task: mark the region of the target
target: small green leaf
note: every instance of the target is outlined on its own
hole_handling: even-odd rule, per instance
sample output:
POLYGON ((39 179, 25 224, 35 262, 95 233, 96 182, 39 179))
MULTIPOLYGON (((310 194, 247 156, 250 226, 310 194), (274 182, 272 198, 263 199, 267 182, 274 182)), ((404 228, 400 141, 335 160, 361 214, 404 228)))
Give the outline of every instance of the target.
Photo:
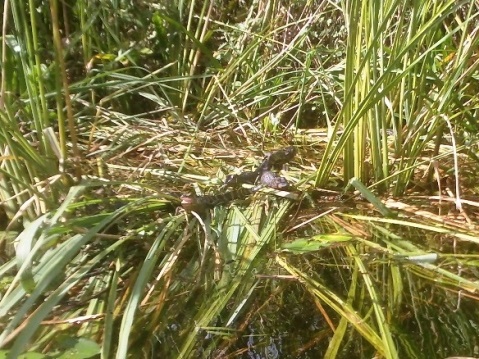
POLYGON ((323 248, 331 247, 336 245, 339 243, 347 242, 353 239, 354 237, 349 235, 341 234, 320 234, 309 238, 304 238, 298 239, 290 243, 285 243, 282 247, 283 251, 288 252, 297 253, 297 254, 309 252, 317 251, 323 248))
MULTIPOLYGON (((47 356, 41 353, 35 352, 30 352, 28 353, 22 354, 17 357, 19 359, 41 359, 48 358, 47 356)), ((9 351, 5 350, 0 350, 0 359, 4 359, 8 357, 9 351)))
POLYGON ((59 340, 60 346, 66 350, 57 358, 79 359, 83 359, 90 358, 96 355, 100 354, 101 348, 99 344, 92 340, 85 338, 64 337, 59 340))

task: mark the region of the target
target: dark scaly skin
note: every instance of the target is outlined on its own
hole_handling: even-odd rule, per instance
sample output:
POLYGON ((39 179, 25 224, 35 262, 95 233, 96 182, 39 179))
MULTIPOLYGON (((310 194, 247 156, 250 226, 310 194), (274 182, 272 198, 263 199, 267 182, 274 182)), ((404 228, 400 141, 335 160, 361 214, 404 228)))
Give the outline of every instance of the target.
POLYGON ((206 209, 211 209, 219 205, 228 203, 238 199, 245 198, 252 192, 251 189, 240 188, 235 190, 229 191, 221 194, 200 196, 181 196, 181 204, 184 209, 188 211, 202 212, 206 209))
POLYGON ((267 155, 263 160, 259 167, 254 171, 246 171, 236 175, 227 175, 223 188, 239 186, 243 184, 255 184, 259 180, 262 185, 278 189, 279 187, 286 188, 285 184, 286 180, 282 177, 278 177, 283 179, 280 184, 278 179, 273 180, 274 174, 270 170, 274 168, 279 170, 285 164, 292 160, 296 154, 296 150, 292 145, 283 149, 279 150, 267 155), (261 178, 265 175, 263 179, 261 178))
POLYGON ((230 175, 226 177, 225 183, 222 188, 231 187, 238 187, 244 184, 252 184, 259 183, 259 185, 251 189, 241 188, 226 192, 214 195, 196 196, 181 196, 181 204, 184 209, 188 211, 202 212, 207 209, 212 209, 218 205, 225 204, 238 199, 244 198, 262 186, 268 187, 279 190, 284 190, 289 188, 290 186, 287 180, 276 173, 270 170, 274 168, 280 168, 285 164, 292 160, 296 153, 296 149, 292 146, 272 152, 265 157, 259 167, 253 171, 246 171, 236 175, 230 175))
POLYGON ((285 148, 271 153, 264 158, 263 162, 260 166, 261 171, 267 171, 272 169, 272 168, 280 170, 284 164, 288 163, 293 159, 296 154, 296 147, 290 146, 285 148))
POLYGON ((266 171, 264 172, 263 172, 260 178, 260 184, 264 186, 279 190, 284 190, 290 187, 289 183, 286 179, 271 171, 266 171))
POLYGON ((228 175, 225 180, 225 182, 223 186, 223 188, 240 186, 242 184, 254 184, 257 180, 260 174, 259 167, 257 170, 253 171, 246 171, 241 173, 237 175, 228 175))

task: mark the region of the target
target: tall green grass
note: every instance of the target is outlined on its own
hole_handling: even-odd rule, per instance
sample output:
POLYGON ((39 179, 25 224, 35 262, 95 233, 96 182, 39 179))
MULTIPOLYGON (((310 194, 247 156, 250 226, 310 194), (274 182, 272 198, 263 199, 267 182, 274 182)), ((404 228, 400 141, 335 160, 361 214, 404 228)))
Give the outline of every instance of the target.
MULTIPOLYGON (((1 63, 0 196, 7 224, 0 240, 0 329, 0 347, 12 358, 26 351, 56 355, 73 351, 109 358, 133 356, 194 357, 237 357, 279 341, 272 333, 288 333, 292 340, 284 345, 284 354, 335 357, 427 358, 436 355, 473 355, 477 324, 475 320, 477 256, 470 247, 478 243, 476 229, 400 202, 381 203, 374 193, 403 194, 420 176, 425 183, 432 179, 433 169, 453 172, 458 186, 466 159, 463 149, 475 139, 477 47, 477 6, 474 1, 335 1, 177 2, 116 1, 34 2, 4 2, 1 63), (287 200, 256 195, 248 206, 241 203, 215 208, 207 217, 176 212, 180 192, 194 190, 200 194, 216 190, 224 172, 254 168, 264 151, 293 143, 301 153, 285 175, 306 192, 301 207, 287 200), (329 185, 339 175, 362 190, 382 216, 340 206, 325 210, 331 201, 316 204, 314 188, 329 185), (298 344, 293 334, 305 337, 298 344)), ((477 147, 470 144, 468 154, 473 158, 477 147)))
POLYGON ((329 142, 326 152, 327 161, 322 161, 315 183, 325 183, 340 155, 344 156, 344 178, 348 180, 355 176, 367 183, 380 182, 379 189, 386 190, 392 187, 394 195, 402 194, 410 182, 417 164, 426 153, 433 161, 444 137, 456 136, 450 133, 448 123, 454 123, 454 128, 460 131, 466 127, 468 117, 474 113, 474 101, 469 101, 471 83, 476 66, 474 44, 477 40, 474 29, 477 22, 474 2, 469 1, 427 2, 408 2, 390 1, 381 3, 350 1, 343 4, 348 33, 346 54, 344 90, 344 103, 333 133, 333 139, 338 131, 344 129, 336 142, 329 142), (460 11, 464 18, 456 16, 460 11))

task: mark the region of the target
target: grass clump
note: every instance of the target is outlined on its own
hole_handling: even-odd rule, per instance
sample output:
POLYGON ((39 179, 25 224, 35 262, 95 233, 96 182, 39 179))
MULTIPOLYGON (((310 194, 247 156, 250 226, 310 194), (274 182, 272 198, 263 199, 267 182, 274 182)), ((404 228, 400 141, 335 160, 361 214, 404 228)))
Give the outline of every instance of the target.
POLYGON ((249 356, 294 357, 421 358, 476 355, 477 254, 476 137, 477 4, 473 1, 339 1, 302 1, 292 4, 282 1, 118 2, 78 1, 72 5, 55 1, 5 2, 3 14, 0 103, 0 186, 2 235, 0 239, 0 354, 14 359, 24 352, 46 357, 75 352, 80 357, 192 357, 221 358, 249 356), (280 172, 294 187, 288 191, 262 191, 201 213, 182 211, 181 194, 201 196, 219 194, 226 175, 257 169, 265 153, 291 145, 298 149, 298 155, 280 172))

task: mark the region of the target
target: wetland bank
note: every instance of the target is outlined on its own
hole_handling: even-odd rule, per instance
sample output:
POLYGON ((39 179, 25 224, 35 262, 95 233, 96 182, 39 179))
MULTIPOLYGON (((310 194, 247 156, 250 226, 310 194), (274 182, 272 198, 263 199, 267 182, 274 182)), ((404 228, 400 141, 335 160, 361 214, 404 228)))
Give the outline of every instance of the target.
POLYGON ((5 1, 2 33, 0 107, 0 183, 2 235, 0 239, 0 354, 13 359, 23 353, 38 356, 182 358, 420 358, 479 357, 477 344, 478 257, 477 134, 477 79, 478 5, 473 1, 306 1, 85 1, 67 2, 31 0, 24 2, 5 1), (214 203, 203 198, 217 198, 228 179, 257 171, 272 152, 293 147, 296 155, 252 183, 241 183, 242 193, 214 203), (181 210, 188 200, 208 204, 206 210, 181 210))

